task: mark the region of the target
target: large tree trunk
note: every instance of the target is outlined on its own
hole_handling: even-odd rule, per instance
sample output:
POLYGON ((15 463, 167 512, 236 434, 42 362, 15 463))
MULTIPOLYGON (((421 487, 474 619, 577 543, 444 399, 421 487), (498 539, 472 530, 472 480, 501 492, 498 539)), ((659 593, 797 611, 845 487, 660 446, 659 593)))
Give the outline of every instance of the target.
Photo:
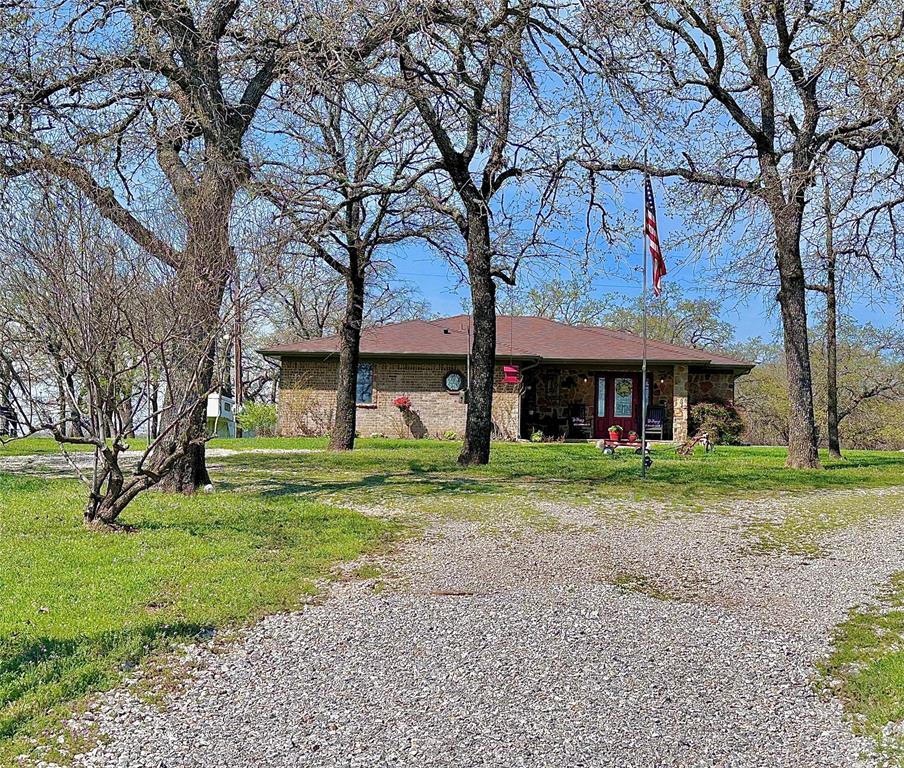
MULTIPOLYGON (((161 421, 161 431, 167 433, 157 449, 164 454, 171 454, 180 444, 189 444, 184 456, 177 460, 161 484, 162 490, 189 494, 210 484, 210 478, 206 466, 204 441, 207 435, 207 396, 212 387, 220 304, 225 282, 221 282, 218 292, 214 283, 208 283, 203 290, 190 291, 190 285, 184 285, 179 295, 196 297, 189 303, 182 302, 184 307, 192 307, 197 313, 193 321, 186 318, 181 324, 186 331, 177 342, 179 355, 188 363, 174 368, 167 382, 164 410, 161 421)), ((197 286, 197 280, 189 283, 197 286)))
POLYGON ((171 374, 166 382, 165 405, 160 430, 167 433, 159 446, 160 456, 173 453, 176 445, 189 444, 186 454, 177 461, 161 483, 163 490, 188 494, 211 484, 206 466, 204 442, 207 436, 206 402, 213 385, 216 344, 221 326, 221 307, 226 287, 234 266, 235 254, 229 243, 228 221, 234 192, 222 178, 213 183, 222 185, 214 192, 208 191, 188 215, 189 234, 181 263, 176 275, 175 299, 179 336, 173 340, 171 374))
POLYGON ((356 428, 357 372, 359 360, 361 331, 363 320, 364 292, 364 279, 351 264, 346 278, 346 307, 340 337, 339 366, 335 417, 328 449, 336 451, 353 450, 356 428))
POLYGON ((788 380, 790 412, 787 466, 795 468, 819 468, 819 461, 812 392, 812 381, 807 329, 806 290, 805 276, 800 255, 800 217, 795 214, 789 216, 776 215, 776 260, 780 278, 780 288, 778 299, 781 309, 788 380))
POLYGON ((458 462, 463 465, 488 463, 492 430, 492 406, 495 370, 496 334, 496 310, 495 283, 491 274, 491 248, 487 208, 481 206, 478 212, 469 212, 467 261, 472 303, 472 340, 465 438, 458 462))

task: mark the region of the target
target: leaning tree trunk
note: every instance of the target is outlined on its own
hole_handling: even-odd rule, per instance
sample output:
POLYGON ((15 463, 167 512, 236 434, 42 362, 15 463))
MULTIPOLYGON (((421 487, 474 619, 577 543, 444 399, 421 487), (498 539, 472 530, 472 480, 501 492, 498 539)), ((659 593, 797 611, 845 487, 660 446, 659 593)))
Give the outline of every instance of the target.
POLYGON ((353 450, 356 430, 357 386, 357 373, 360 350, 360 341, 363 318, 364 294, 364 279, 358 271, 352 263, 346 276, 346 307, 340 337, 339 366, 335 417, 328 449, 336 451, 353 450))
POLYGON ((148 476, 132 477, 126 480, 119 463, 119 451, 108 448, 104 453, 105 457, 98 457, 98 464, 103 467, 102 471, 94 477, 93 486, 84 510, 84 524, 91 528, 109 528, 115 526, 118 517, 137 495, 154 484, 154 479, 148 476))
POLYGON ((467 259, 472 305, 472 341, 465 438, 458 462, 463 465, 488 463, 492 430, 492 406, 495 371, 496 336, 496 308, 495 285, 491 272, 492 264, 488 212, 485 206, 481 206, 477 212, 469 212, 467 245, 468 249, 467 259))
POLYGON ((807 325, 805 276, 800 255, 800 221, 797 214, 776 216, 776 259, 780 280, 779 300, 783 324, 784 346, 787 367, 790 411, 787 466, 795 468, 819 468, 819 461, 812 392, 812 382, 807 325))
POLYGON ((226 286, 234 266, 235 256, 229 244, 228 216, 232 201, 232 192, 205 197, 189 217, 189 236, 176 277, 175 306, 178 333, 171 346, 171 371, 167 379, 164 406, 160 429, 165 435, 158 448, 160 461, 180 446, 188 445, 185 455, 176 461, 160 485, 166 491, 188 494, 211 484, 206 466, 204 442, 207 436, 206 411, 207 397, 213 386, 217 336, 221 326, 221 307, 226 286))

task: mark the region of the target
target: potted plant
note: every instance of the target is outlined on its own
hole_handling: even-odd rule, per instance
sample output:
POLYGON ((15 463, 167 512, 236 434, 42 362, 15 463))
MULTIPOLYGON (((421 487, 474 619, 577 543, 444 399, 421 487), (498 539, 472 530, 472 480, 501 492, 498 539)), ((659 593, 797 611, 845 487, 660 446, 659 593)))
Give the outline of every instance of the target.
POLYGON ((628 434, 628 442, 638 442, 639 436, 636 430, 630 430, 628 434))
POLYGON ((619 425, 613 425, 608 428, 609 439, 615 441, 619 441, 621 438, 621 434, 624 428, 619 425))

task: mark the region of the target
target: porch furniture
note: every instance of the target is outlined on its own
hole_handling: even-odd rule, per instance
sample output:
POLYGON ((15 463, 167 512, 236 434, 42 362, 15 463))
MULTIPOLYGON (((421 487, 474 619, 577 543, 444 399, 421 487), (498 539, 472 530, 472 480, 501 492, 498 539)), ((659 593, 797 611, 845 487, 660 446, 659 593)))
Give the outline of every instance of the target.
POLYGON ((664 439, 665 409, 663 406, 648 406, 646 418, 646 437, 650 438, 655 436, 659 439, 664 439))
POLYGON ((569 406, 568 438, 587 439, 593 438, 593 427, 592 422, 587 416, 587 408, 586 404, 578 403, 574 403, 569 406))

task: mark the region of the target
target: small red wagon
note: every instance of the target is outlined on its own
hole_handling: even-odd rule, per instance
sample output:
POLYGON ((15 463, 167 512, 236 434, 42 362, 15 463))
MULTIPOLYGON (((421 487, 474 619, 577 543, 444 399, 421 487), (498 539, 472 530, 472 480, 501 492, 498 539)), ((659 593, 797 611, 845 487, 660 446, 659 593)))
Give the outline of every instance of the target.
MULTIPOLYGON (((605 438, 597 441, 597 447, 600 448, 605 455, 613 455, 617 449, 632 449, 638 456, 641 452, 642 445, 640 440, 614 440, 605 438)), ((648 455, 650 451, 649 442, 646 448, 648 455)))

